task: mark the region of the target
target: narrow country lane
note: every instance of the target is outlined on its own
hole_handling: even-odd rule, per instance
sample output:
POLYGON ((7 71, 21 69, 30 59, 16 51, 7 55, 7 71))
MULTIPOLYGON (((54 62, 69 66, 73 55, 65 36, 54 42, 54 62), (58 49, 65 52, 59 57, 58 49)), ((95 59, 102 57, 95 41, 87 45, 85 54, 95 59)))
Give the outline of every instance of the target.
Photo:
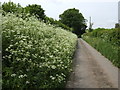
POLYGON ((77 48, 74 59, 73 64, 73 72, 71 74, 66 86, 66 88, 118 88, 118 68, 112 65, 112 63, 107 59, 103 56, 97 51, 87 43, 83 40, 82 39, 78 39, 78 43, 77 48))

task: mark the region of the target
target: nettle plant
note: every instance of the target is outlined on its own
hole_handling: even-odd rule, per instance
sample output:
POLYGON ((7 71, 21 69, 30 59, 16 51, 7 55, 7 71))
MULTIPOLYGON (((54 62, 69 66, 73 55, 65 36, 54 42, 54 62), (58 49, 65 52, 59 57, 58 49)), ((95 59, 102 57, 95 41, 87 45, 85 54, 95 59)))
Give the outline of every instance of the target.
POLYGON ((3 51, 2 49, 2 54, 3 74, 2 72, 3 78, 3 89, 6 88, 15 88, 13 89, 20 88, 20 89, 27 88, 59 88, 64 87, 65 82, 68 74, 71 70, 71 66, 73 54, 75 49, 77 39, 76 35, 69 32, 60 28, 57 28, 51 25, 48 25, 44 23, 39 21, 33 17, 26 18, 25 20, 12 14, 8 14, 5 16, 3 16, 2 31, 2 45, 3 51))

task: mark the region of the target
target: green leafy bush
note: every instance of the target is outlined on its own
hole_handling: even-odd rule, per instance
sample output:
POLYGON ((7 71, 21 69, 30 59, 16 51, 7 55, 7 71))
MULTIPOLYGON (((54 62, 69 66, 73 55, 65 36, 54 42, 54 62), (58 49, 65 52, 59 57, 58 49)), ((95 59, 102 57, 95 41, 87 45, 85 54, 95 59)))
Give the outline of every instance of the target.
POLYGON ((104 39, 105 41, 117 46, 119 46, 120 44, 120 29, 118 28, 114 29, 97 29, 92 32, 90 32, 83 35, 86 35, 92 37, 98 37, 104 39))
POLYGON ((2 29, 3 27, 2 34, 2 56, 3 60, 2 64, 3 70, 3 89, 7 88, 12 89, 16 89, 21 88, 19 89, 27 88, 25 89, 32 88, 36 89, 43 88, 59 88, 64 87, 65 82, 68 74, 71 70, 71 66, 73 53, 75 49, 76 44, 77 36, 67 31, 60 28, 57 28, 51 25, 47 25, 44 23, 39 21, 33 17, 26 18, 26 20, 23 20, 23 19, 11 14, 9 14, 4 17, 3 16, 3 20, 2 29))
POLYGON ((120 46, 120 29, 118 28, 116 29, 97 29, 92 32, 86 33, 83 35, 83 39, 86 40, 86 41, 100 52, 102 53, 100 54, 102 54, 110 60, 111 60, 112 63, 118 67, 120 67, 119 53, 120 49, 119 44, 120 46))
POLYGON ((52 18, 50 18, 46 16, 44 22, 48 24, 51 24, 57 27, 60 27, 64 29, 72 32, 73 30, 73 29, 69 27, 57 20, 55 20, 52 18))

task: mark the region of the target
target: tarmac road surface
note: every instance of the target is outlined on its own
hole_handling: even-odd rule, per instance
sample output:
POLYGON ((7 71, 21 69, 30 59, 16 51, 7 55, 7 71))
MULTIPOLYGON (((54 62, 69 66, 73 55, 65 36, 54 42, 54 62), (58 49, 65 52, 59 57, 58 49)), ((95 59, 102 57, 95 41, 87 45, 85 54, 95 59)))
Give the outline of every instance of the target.
POLYGON ((66 86, 66 88, 118 88, 118 68, 113 65, 112 64, 109 60, 102 55, 96 50, 83 40, 80 37, 78 40, 78 43, 74 58, 73 63, 73 72, 71 74, 66 86))

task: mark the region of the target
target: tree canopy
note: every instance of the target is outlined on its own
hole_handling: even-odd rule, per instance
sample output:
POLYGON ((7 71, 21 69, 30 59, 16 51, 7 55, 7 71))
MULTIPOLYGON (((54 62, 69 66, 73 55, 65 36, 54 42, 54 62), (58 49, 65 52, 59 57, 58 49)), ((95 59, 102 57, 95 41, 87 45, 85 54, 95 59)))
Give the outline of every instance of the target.
POLYGON ((34 4, 30 5, 25 6, 27 7, 22 7, 19 3, 17 4, 10 1, 10 2, 5 3, 5 1, 2 5, 2 9, 3 11, 2 15, 4 15, 8 13, 8 12, 11 13, 15 13, 15 15, 24 19, 26 19, 26 18, 34 15, 35 16, 39 19, 37 20, 42 20, 46 23, 48 23, 56 26, 57 27, 61 27, 67 30, 71 31, 79 36, 84 33, 86 28, 85 21, 85 20, 82 14, 78 12, 80 11, 79 10, 74 8, 73 9, 69 9, 65 11, 64 12, 64 13, 59 16, 60 18, 60 20, 55 20, 52 18, 48 17, 45 15, 45 11, 41 6, 41 5, 34 4))
POLYGON ((79 14, 79 10, 74 8, 73 9, 69 9, 63 12, 63 14, 59 15, 60 21, 64 24, 70 27, 71 28, 73 28, 73 33, 78 34, 76 35, 80 36, 84 33, 87 26, 86 26, 84 17, 83 16, 80 12, 79 14))
POLYGON ((26 13, 30 13, 31 15, 35 15, 38 19, 42 19, 42 21, 45 17, 45 14, 43 8, 42 9, 41 5, 33 4, 31 5, 29 5, 25 7, 25 11, 26 13))
POLYGON ((20 4, 18 4, 20 3, 16 4, 12 2, 9 2, 5 3, 5 1, 2 5, 2 9, 6 12, 9 13, 7 12, 12 13, 20 12, 22 8, 20 4))

